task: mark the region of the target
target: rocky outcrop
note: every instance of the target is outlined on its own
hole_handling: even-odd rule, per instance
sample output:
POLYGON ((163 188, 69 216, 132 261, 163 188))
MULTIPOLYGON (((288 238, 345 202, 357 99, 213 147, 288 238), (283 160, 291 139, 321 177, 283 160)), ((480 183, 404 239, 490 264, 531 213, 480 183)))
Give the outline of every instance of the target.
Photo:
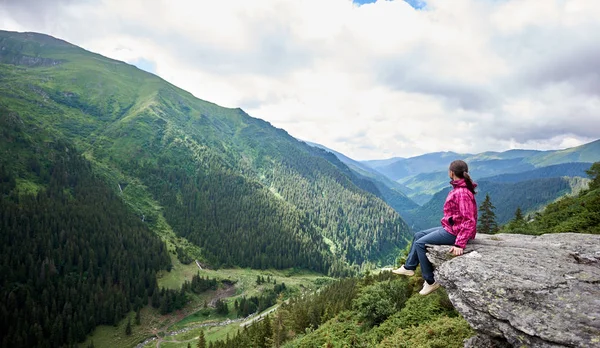
POLYGON ((479 334, 465 342, 465 347, 600 347, 600 235, 565 233, 534 236, 502 234, 494 235, 480 235, 468 245, 463 256, 451 257, 448 246, 428 246, 428 257, 436 267, 436 280, 444 286, 454 306, 479 334))

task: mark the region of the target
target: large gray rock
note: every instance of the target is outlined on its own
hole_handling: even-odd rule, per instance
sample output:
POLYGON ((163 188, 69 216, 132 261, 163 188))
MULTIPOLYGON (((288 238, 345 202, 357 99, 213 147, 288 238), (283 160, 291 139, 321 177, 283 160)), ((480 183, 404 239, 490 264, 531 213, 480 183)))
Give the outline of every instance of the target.
POLYGON ((448 246, 428 246, 428 257, 436 267, 436 280, 444 286, 454 306, 479 334, 465 345, 476 348, 478 342, 488 341, 499 347, 504 341, 515 347, 600 347, 600 235, 566 233, 534 236, 503 234, 493 235, 480 235, 468 245, 463 256, 451 257, 448 246))

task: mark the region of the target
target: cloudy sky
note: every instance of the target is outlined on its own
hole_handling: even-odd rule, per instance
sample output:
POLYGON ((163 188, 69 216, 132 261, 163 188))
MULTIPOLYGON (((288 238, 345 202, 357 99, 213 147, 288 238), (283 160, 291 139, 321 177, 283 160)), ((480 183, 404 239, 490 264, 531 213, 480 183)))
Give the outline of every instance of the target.
POLYGON ((0 29, 46 33, 112 58, 122 60, 154 73, 201 98, 228 107, 241 107, 252 116, 264 119, 300 139, 319 143, 357 159, 378 159, 396 156, 406 157, 434 151, 479 152, 522 148, 543 150, 571 147, 600 138, 600 1, 592 0, 366 0, 0 0, 0 29))

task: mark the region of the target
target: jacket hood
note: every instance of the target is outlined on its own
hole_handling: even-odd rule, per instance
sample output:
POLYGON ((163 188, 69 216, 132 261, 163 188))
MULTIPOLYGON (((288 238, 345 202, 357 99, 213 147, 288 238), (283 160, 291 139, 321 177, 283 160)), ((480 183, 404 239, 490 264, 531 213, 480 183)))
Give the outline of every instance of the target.
MULTIPOLYGON (((456 180, 450 181, 450 184, 454 187, 452 188, 465 187, 465 188, 467 187, 466 183, 464 179, 458 179, 460 180, 456 180)), ((478 186, 477 183, 473 182, 473 187, 475 188, 478 186)))

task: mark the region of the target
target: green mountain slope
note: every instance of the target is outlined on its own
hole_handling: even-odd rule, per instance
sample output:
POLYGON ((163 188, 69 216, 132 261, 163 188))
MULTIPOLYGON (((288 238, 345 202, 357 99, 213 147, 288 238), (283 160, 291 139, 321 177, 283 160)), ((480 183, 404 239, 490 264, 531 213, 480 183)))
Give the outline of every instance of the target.
POLYGON ((544 152, 536 150, 529 150, 515 149, 513 150, 508 150, 503 152, 499 152, 489 151, 469 156, 467 159, 469 161, 497 160, 505 160, 531 157, 544 152))
POLYGON ((600 234, 600 162, 595 162, 586 173, 590 178, 588 188, 580 191, 578 195, 567 196, 545 207, 543 211, 534 215, 532 220, 528 221, 520 221, 515 218, 508 224, 503 227, 502 232, 511 233, 521 233, 538 235, 546 233, 558 233, 567 232, 600 234))
POLYGON ((562 150, 542 152, 527 158, 527 161, 538 167, 573 162, 585 162, 592 163, 600 160, 600 140, 597 140, 590 143, 584 144, 580 146, 562 150))
POLYGON ((153 75, 126 64, 91 53, 69 44, 41 34, 0 32, 0 73, 3 82, 0 88, 0 105, 20 116, 26 124, 35 125, 71 140, 114 191, 121 190, 123 199, 148 225, 171 245, 180 246, 186 256, 203 259, 214 266, 235 265, 262 268, 303 267, 325 272, 342 272, 343 266, 338 260, 359 264, 367 260, 393 259, 397 250, 406 244, 408 229, 398 214, 378 197, 362 188, 365 184, 334 156, 300 142, 264 121, 250 117, 240 109, 228 109, 200 100, 153 75))
POLYGON ((160 269, 170 269, 171 261, 165 245, 123 202, 91 169, 91 164, 78 153, 70 142, 25 121, 15 113, 0 106, 0 338, 1 347, 59 347, 83 340, 97 324, 117 324, 125 314, 146 304, 149 297, 158 292, 156 274, 160 269))

